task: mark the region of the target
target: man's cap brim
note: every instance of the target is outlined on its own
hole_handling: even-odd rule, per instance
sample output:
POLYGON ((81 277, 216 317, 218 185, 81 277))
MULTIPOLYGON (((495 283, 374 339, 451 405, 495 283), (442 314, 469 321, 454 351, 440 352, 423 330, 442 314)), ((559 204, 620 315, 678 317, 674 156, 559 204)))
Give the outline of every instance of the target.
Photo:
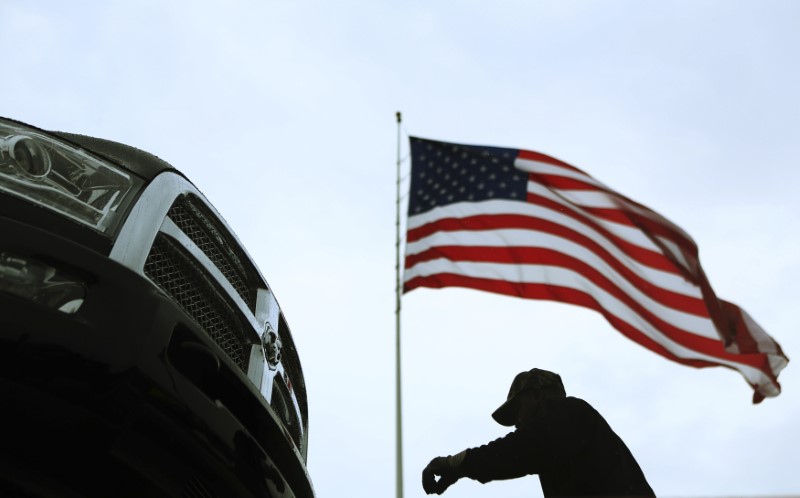
POLYGON ((495 421, 504 426, 514 426, 516 422, 516 396, 509 399, 493 412, 492 417, 495 421))

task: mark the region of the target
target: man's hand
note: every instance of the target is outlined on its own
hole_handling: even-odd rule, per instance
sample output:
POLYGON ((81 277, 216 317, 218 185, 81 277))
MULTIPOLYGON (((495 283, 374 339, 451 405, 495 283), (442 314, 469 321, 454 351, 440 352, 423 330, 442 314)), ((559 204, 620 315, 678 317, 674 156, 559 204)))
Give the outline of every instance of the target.
POLYGON ((456 455, 445 457, 436 457, 425 468, 422 473, 422 482, 423 488, 427 494, 435 494, 440 495, 450 486, 464 476, 460 467, 465 455, 465 451, 456 455), (435 476, 439 476, 438 481, 435 476))

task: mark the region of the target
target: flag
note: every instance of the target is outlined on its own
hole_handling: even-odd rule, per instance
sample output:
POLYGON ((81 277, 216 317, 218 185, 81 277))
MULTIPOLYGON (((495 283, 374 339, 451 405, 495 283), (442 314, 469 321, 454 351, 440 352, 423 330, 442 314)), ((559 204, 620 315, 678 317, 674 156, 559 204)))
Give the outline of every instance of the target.
POLYGON ((532 299, 554 300, 598 310, 614 328, 635 342, 671 360, 694 367, 725 366, 741 373, 754 390, 753 403, 781 393, 777 377, 788 361, 778 344, 740 307, 717 298, 700 265, 696 244, 687 233, 654 211, 610 189, 581 170, 552 157, 527 150, 447 143, 411 137, 411 168, 403 288, 404 293, 420 287, 437 288, 455 286, 532 299))

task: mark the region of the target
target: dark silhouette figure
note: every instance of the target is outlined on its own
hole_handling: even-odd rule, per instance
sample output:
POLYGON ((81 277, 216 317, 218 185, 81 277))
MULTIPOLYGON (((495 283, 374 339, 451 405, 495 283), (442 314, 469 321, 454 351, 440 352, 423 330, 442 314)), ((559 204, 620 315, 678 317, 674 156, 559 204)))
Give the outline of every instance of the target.
POLYGON ((512 384, 506 402, 491 415, 497 422, 505 426, 516 426, 516 430, 503 437, 482 446, 465 450, 455 455, 434 458, 422 472, 422 485, 427 494, 440 494, 463 476, 485 483, 494 480, 515 478, 538 473, 544 496, 549 497, 655 497, 638 464, 627 447, 598 412, 582 399, 567 397, 559 375, 545 370, 533 369, 517 375, 512 384))

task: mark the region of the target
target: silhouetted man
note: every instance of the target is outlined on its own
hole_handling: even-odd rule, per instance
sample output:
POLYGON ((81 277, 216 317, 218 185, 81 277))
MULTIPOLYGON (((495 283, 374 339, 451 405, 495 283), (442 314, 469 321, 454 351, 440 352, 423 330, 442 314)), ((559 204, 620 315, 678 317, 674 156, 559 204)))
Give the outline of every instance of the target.
POLYGON ((655 497, 638 464, 624 443, 613 431, 600 414, 585 401, 566 395, 560 376, 551 372, 535 368, 517 375, 512 384, 506 402, 491 415, 497 422, 505 426, 516 426, 516 430, 503 437, 482 446, 465 450, 455 455, 434 458, 422 472, 423 489, 429 494, 440 494, 463 476, 485 483, 494 480, 515 478, 538 473, 544 496, 549 497, 655 497))

